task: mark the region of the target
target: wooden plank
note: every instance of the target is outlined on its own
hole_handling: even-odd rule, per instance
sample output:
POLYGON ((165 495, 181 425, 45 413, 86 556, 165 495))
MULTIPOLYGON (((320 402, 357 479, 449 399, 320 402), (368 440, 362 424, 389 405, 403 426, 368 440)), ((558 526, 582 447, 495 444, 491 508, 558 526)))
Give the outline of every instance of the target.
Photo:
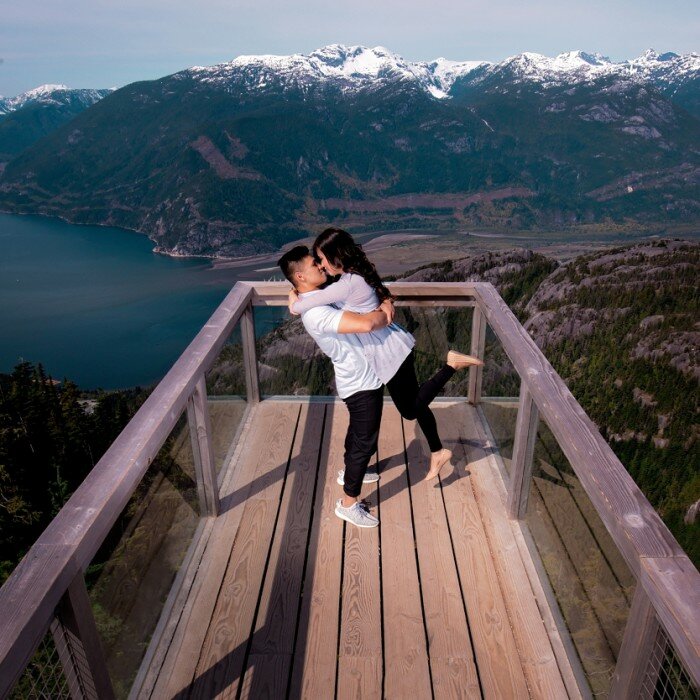
POLYGON ((469 461, 461 434, 474 435, 474 409, 458 411, 456 406, 448 407, 442 405, 435 410, 445 441, 454 444, 452 464, 443 468, 440 477, 463 594, 465 599, 480 681, 485 697, 504 698, 527 697, 528 690, 506 607, 500 582, 491 553, 495 545, 489 538, 472 487, 472 476, 467 473, 481 468, 480 464, 469 461))
POLYGON ((452 410, 459 418, 457 424, 469 463, 470 480, 481 517, 490 545, 490 550, 523 670, 529 691, 533 697, 550 698, 569 697, 559 669, 557 659, 538 608, 538 600, 531 586, 511 524, 506 515, 506 491, 497 465, 486 447, 487 439, 475 409, 460 403, 452 410))
POLYGON ((265 449, 260 451, 254 480, 251 486, 211 622, 200 655, 191 694, 194 698, 210 698, 220 693, 225 697, 235 695, 243 672, 244 661, 272 538, 285 474, 296 427, 294 420, 285 421, 278 419, 271 425, 264 441, 265 449))
POLYGON ((252 306, 249 302, 241 318, 241 329, 243 358, 245 373, 247 397, 248 402, 255 403, 260 400, 260 395, 257 358, 255 338, 254 315, 252 306))
MULTIPOLYGON (((485 345, 486 321, 483 313, 478 305, 473 311, 470 353, 474 356, 478 357, 483 360, 485 353, 485 345)), ((479 403, 481 398, 483 375, 483 366, 471 365, 469 369, 468 402, 474 405, 479 403)))
POLYGON ((382 697, 381 696, 382 659, 381 655, 373 657, 347 656, 341 657, 340 664, 342 671, 339 675, 339 682, 336 696, 338 700, 362 700, 382 697))
POLYGON ((218 515, 220 507, 218 487, 212 444, 212 430, 206 395, 206 383, 203 373, 198 380, 192 395, 188 402, 188 421, 200 504, 201 514, 213 517, 218 515))
POLYGON ((700 688, 700 604, 700 577, 697 570, 686 557, 675 558, 647 559, 642 560, 642 573, 640 581, 655 610, 657 616, 694 683, 696 688, 700 688))
POLYGON ((384 631, 384 649, 387 661, 384 684, 384 697, 400 699, 409 697, 428 698, 432 694, 420 586, 418 576, 408 479, 406 468, 401 418, 397 409, 388 403, 384 408, 378 450, 380 477, 379 487, 381 542, 381 561, 384 631))
POLYGON ((395 300, 395 306, 399 307, 403 306, 410 307, 439 308, 475 308, 476 304, 473 300, 459 297, 443 297, 442 299, 432 300, 424 299, 420 297, 403 297, 395 300))
POLYGON ((334 696, 337 664, 338 624, 341 592, 340 588, 343 541, 343 522, 334 513, 336 500, 340 497, 342 488, 336 482, 337 471, 343 468, 343 447, 348 425, 347 408, 338 404, 328 406, 322 450, 307 567, 289 698, 328 698, 334 696))
POLYGON ((256 620, 248 664, 243 682, 245 690, 252 698, 286 696, 294 645, 312 507, 326 408, 323 404, 311 404, 303 408, 295 440, 276 529, 256 620))
MULTIPOLYGON (((397 299, 394 302, 395 306, 425 307, 432 308, 456 307, 460 308, 471 307, 476 307, 476 302, 466 297, 458 296, 444 296, 439 299, 428 299, 418 296, 411 296, 407 295, 397 299)), ((253 302, 253 306, 260 307, 283 307, 288 305, 287 291, 283 294, 276 294, 258 298, 253 302)))
MULTIPOLYGON (((250 699, 257 700, 264 698, 275 700, 286 697, 284 692, 280 693, 282 682, 286 688, 291 658, 288 654, 264 654, 256 653, 250 655, 248 659, 248 669, 241 683, 241 690, 240 697, 246 700, 250 699)), ((227 688, 219 697, 236 698, 233 688, 227 688)))
MULTIPOLYGON (((181 614, 180 621, 151 697, 172 697, 190 691, 195 680, 199 661, 224 581, 228 565, 233 559, 233 546, 250 494, 256 494, 261 485, 258 473, 274 463, 274 459, 266 460, 266 453, 261 453, 259 445, 267 445, 282 426, 294 425, 301 405, 262 402, 256 409, 248 431, 243 436, 244 441, 238 461, 233 467, 234 479, 225 481, 222 487, 222 514, 215 520, 209 544, 200 564, 188 601, 181 614)), ((283 446, 276 449, 280 460, 286 459, 283 446)), ((275 444, 281 443, 279 438, 273 438, 275 444)))
POLYGON ((403 422, 407 455, 420 575, 429 648, 430 664, 434 689, 440 689, 440 697, 480 697, 481 691, 462 597, 440 488, 435 481, 427 482, 421 480, 428 471, 429 453, 424 445, 416 422, 403 422), (450 696, 450 689, 461 688, 459 695, 450 696), (455 673, 459 680, 455 685, 455 673), (448 676, 441 675, 449 670, 448 676))
POLYGON ((556 372, 495 290, 491 285, 475 285, 475 294, 481 308, 521 379, 526 384, 542 416, 551 430, 632 571, 639 576, 641 557, 685 556, 680 547, 603 438, 594 423, 585 413, 556 372))
MULTIPOLYGON (((360 697, 365 698, 381 698, 383 668, 381 628, 381 599, 379 565, 379 528, 363 529, 345 523, 345 547, 342 589, 342 602, 338 670, 338 698, 360 697)), ((363 484, 362 495, 370 504, 376 514, 377 491, 376 484, 363 484)))
POLYGON ((659 629, 659 624, 653 608, 642 586, 638 586, 635 592, 629 618, 612 681, 609 697, 613 700, 621 700, 641 697, 641 691, 659 629))
POLYGON ((534 404, 525 383, 521 383, 518 412, 516 422, 507 507, 508 516, 513 519, 523 518, 526 512, 532 472, 533 457, 537 435, 537 428, 539 420, 538 410, 534 404))
MULTIPOLYGON (((458 282, 454 283, 418 283, 397 281, 387 283, 387 286, 399 302, 410 301, 412 306, 415 301, 424 300, 436 306, 443 306, 450 301, 471 301, 474 296, 474 289, 480 284, 458 282)), ((248 283, 254 288, 254 295, 252 301, 254 305, 288 305, 287 295, 290 288, 289 282, 254 282, 248 283)))

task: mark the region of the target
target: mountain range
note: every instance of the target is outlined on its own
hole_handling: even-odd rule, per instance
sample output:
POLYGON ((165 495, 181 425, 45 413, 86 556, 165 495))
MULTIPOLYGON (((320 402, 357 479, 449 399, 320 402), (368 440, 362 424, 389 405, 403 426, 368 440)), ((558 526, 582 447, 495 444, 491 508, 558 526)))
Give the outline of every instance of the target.
POLYGON ((0 209, 54 215, 76 222, 122 226, 148 234, 165 253, 193 255, 243 255, 268 251, 332 222, 353 229, 511 227, 524 229, 587 224, 648 226, 660 231, 697 224, 700 207, 700 55, 647 52, 635 59, 617 64, 598 54, 571 52, 552 58, 526 52, 498 63, 439 60, 412 63, 385 49, 332 45, 302 56, 244 56, 212 67, 194 67, 163 78, 73 97, 76 115, 11 149, 1 144, 5 127, 23 123, 26 109, 49 109, 45 101, 0 100, 0 209))
POLYGON ((42 137, 50 133, 110 93, 111 89, 96 90, 92 89, 70 89, 64 85, 44 85, 12 98, 0 98, 0 162, 9 160, 30 146, 42 137))

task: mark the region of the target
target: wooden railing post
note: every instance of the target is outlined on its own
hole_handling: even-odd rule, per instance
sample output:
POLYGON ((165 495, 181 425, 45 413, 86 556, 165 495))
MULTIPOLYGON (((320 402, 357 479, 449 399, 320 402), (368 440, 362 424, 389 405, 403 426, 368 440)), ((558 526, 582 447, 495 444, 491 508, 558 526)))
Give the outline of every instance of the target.
MULTIPOLYGON (((650 669, 649 664, 654 657, 652 655, 659 630, 659 624, 653 607, 641 584, 637 584, 616 665, 609 696, 611 700, 621 700, 641 697, 642 684, 649 673, 658 675, 659 668, 650 669)), ((662 659, 658 659, 659 665, 662 659)))
POLYGON ((522 519, 526 513, 530 482, 532 477, 533 458, 539 420, 539 412, 524 382, 521 383, 518 412, 516 422, 507 507, 509 519, 522 519))
MULTIPOLYGON (((471 354, 483 360, 485 351, 485 343, 486 321, 485 316, 477 304, 473 310, 473 314, 471 338, 471 354)), ((473 405, 479 404, 481 398, 481 394, 483 371, 483 367, 472 365, 469 369, 468 401, 473 405)))
POLYGON ((220 505, 217 480, 211 440, 211 424, 207 403, 206 382, 203 374, 197 382, 194 391, 188 401, 187 410, 197 484, 202 515, 216 517, 220 510, 220 505))
POLYGON ((249 302, 241 318, 241 328, 244 364, 247 394, 247 399, 249 403, 257 403, 260 399, 259 384, 255 340, 254 317, 252 304, 249 302))
POLYGON ((63 597, 57 609, 57 622, 51 625, 51 629, 59 656, 73 697, 101 700, 113 700, 115 696, 111 682, 83 576, 81 571, 73 580, 63 597))

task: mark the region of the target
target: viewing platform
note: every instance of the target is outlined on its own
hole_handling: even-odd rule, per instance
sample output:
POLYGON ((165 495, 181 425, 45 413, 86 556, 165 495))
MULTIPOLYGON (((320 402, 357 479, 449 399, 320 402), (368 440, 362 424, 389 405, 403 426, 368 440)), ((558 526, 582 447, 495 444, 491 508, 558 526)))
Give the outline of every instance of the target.
POLYGON ((296 319, 272 324, 270 307, 286 306, 287 283, 238 283, 0 590, 0 698, 150 698, 695 698, 700 680, 700 575, 549 363, 489 283, 392 283, 399 319, 416 337, 419 379, 441 363, 448 346, 480 356, 486 365, 459 372, 433 406, 442 440, 454 457, 435 480, 423 481, 430 452, 415 422, 402 419, 390 399, 386 398, 376 460, 380 481, 363 487, 362 495, 381 522, 378 528, 361 530, 334 516, 349 413, 341 400, 327 394, 332 371, 296 319))

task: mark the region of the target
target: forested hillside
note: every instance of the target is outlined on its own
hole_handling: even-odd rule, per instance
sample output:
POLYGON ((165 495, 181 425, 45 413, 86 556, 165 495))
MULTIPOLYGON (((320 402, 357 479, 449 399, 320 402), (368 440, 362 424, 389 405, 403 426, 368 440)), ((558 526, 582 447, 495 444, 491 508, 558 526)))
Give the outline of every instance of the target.
POLYGON ((660 240, 580 257, 561 267, 548 258, 521 251, 491 254, 429 266, 409 274, 406 279, 426 281, 492 281, 582 405, 691 558, 700 563, 700 522, 683 522, 691 506, 700 500, 700 427, 697 415, 700 409, 700 320, 699 312, 700 245, 695 242, 660 240))
POLYGON ((146 392, 139 389, 107 393, 87 399, 75 384, 68 381, 59 384, 46 375, 41 367, 23 363, 17 366, 11 375, 0 375, 0 584, 6 579, 16 564, 78 486, 126 424, 145 398, 146 392))

